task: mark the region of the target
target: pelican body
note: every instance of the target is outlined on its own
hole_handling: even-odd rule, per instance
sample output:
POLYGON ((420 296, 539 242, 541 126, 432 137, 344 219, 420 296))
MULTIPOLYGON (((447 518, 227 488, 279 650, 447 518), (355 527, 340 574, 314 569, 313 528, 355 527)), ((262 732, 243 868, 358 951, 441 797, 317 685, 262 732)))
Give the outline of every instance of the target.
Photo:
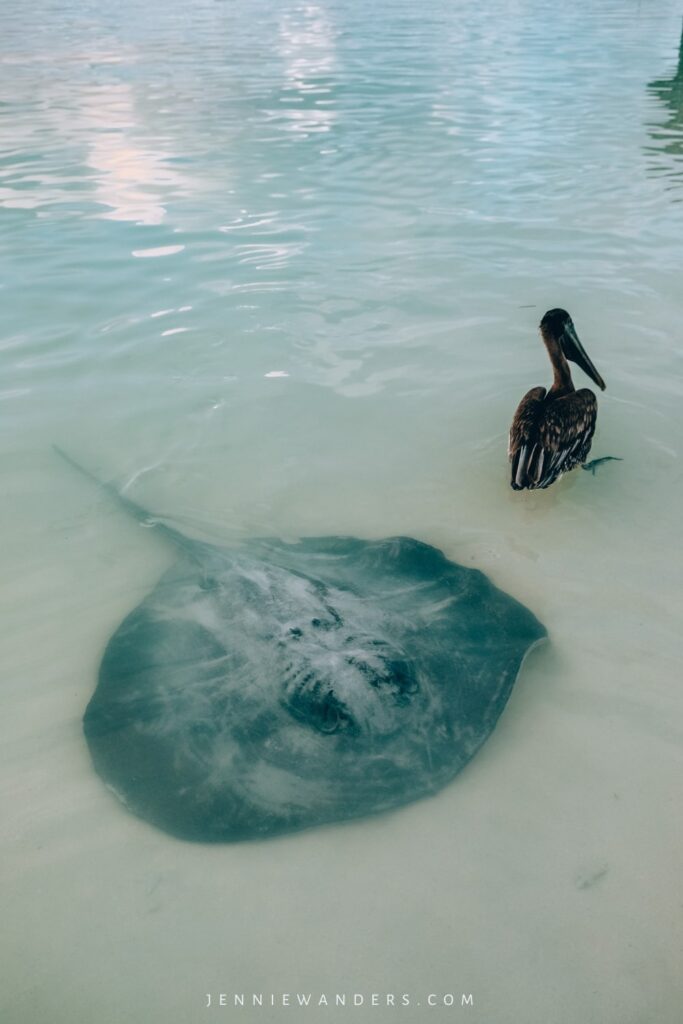
POLYGON ((597 400, 595 394, 588 388, 576 390, 572 381, 568 360, 574 362, 604 391, 605 383, 581 345, 569 314, 564 309, 552 309, 545 314, 540 324, 540 331, 553 368, 553 383, 548 391, 543 387, 532 388, 524 397, 516 410, 510 430, 508 454, 511 464, 511 485, 514 490, 547 488, 564 473, 585 462, 591 447, 597 416, 597 400))

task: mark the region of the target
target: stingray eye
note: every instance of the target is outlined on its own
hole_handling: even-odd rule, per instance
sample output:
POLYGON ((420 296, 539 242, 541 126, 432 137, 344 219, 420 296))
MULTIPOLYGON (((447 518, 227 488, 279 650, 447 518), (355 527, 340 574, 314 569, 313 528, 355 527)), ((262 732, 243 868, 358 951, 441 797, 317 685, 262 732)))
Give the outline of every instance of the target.
POLYGON ((333 691, 328 691, 317 705, 315 727, 324 734, 332 734, 340 732, 356 732, 355 724, 353 719, 342 702, 338 700, 333 691))
POLYGON ((293 685, 286 695, 285 706, 290 714, 300 722, 319 733, 330 735, 341 732, 356 733, 357 729, 353 718, 345 705, 336 695, 327 682, 317 679, 314 673, 310 671, 298 675, 293 685))
POLYGON ((324 701, 321 707, 321 711, 319 725, 320 730, 325 733, 331 733, 335 732, 339 729, 341 722, 340 710, 335 704, 330 701, 324 701))

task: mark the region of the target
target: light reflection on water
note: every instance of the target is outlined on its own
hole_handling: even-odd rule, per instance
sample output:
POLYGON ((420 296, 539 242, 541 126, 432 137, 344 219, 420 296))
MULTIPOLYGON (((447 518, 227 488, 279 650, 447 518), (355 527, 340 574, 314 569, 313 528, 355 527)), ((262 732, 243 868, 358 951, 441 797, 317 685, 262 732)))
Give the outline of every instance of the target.
POLYGON ((0 230, 2 234, 1 447, 6 497, 2 510, 6 828, 8 1004, 12 1021, 51 1020, 191 1020, 204 992, 233 982, 241 988, 348 985, 447 988, 456 975, 479 994, 489 1020, 553 1021, 559 1005, 572 1006, 576 1021, 675 1020, 679 1002, 674 933, 675 827, 662 809, 672 800, 679 737, 681 422, 680 284, 683 165, 678 6, 674 3, 435 2, 422 8, 405 0, 254 3, 34 3, 31 12, 9 0, 0 41, 0 230), (106 638, 166 567, 166 552, 58 466, 50 451, 56 441, 153 509, 214 540, 272 533, 412 534, 483 570, 535 610, 550 628, 552 646, 529 662, 499 730, 461 781, 439 797, 388 818, 247 850, 181 848, 124 815, 93 777, 78 725, 106 638), (605 381, 594 453, 622 456, 596 475, 574 474, 543 495, 512 496, 506 484, 505 434, 522 392, 550 375, 535 329, 544 309, 565 305, 605 381), (76 952, 83 966, 78 992, 69 984, 76 952))

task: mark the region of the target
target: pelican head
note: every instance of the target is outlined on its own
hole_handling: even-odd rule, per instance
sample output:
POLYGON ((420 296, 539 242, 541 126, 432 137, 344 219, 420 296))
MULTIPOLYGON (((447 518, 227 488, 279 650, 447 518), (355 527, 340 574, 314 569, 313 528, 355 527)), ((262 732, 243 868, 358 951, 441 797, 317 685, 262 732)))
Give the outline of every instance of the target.
POLYGON ((545 313, 540 324, 540 329, 544 339, 553 340, 558 343, 566 359, 575 363, 589 376, 600 389, 605 390, 606 385, 586 353, 577 335, 570 315, 564 309, 556 308, 545 313))

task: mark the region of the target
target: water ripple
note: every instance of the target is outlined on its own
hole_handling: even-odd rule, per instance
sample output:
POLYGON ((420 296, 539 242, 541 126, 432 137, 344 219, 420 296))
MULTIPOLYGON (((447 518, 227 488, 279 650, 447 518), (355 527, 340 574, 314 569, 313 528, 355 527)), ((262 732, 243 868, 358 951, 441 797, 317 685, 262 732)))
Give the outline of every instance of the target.
POLYGON ((535 316, 510 312, 544 304, 584 305, 620 375, 643 381, 635 344, 619 346, 605 311, 628 306, 631 320, 620 329, 635 335, 646 318, 659 326, 650 356, 657 374, 666 361, 657 295, 676 293, 681 231, 670 214, 681 178, 680 63, 667 73, 680 33, 674 1, 629 13, 615 0, 566 5, 560 11, 548 0, 489 8, 437 0, 424 11, 405 0, 358 6, 345 0, 305 3, 231 5, 195 0, 191 39, 180 0, 144 14, 128 0, 107 18, 95 1, 79 19, 77 4, 38 2, 31 39, 19 4, 11 0, 0 45, 0 75, 7 82, 0 114, 5 144, 0 154, 0 196, 6 241, 14 254, 2 277, 14 300, 2 353, 9 388, 26 388, 26 369, 10 339, 20 337, 33 372, 61 365, 79 373, 66 388, 103 387, 118 414, 141 390, 130 383, 132 353, 142 363, 141 378, 208 380, 241 373, 254 382, 275 366, 353 400, 409 387, 444 397, 453 364, 468 380, 476 378, 476 352, 494 393, 517 368, 518 356, 507 338, 535 331, 535 316), (164 329, 148 328, 159 317, 164 329))

